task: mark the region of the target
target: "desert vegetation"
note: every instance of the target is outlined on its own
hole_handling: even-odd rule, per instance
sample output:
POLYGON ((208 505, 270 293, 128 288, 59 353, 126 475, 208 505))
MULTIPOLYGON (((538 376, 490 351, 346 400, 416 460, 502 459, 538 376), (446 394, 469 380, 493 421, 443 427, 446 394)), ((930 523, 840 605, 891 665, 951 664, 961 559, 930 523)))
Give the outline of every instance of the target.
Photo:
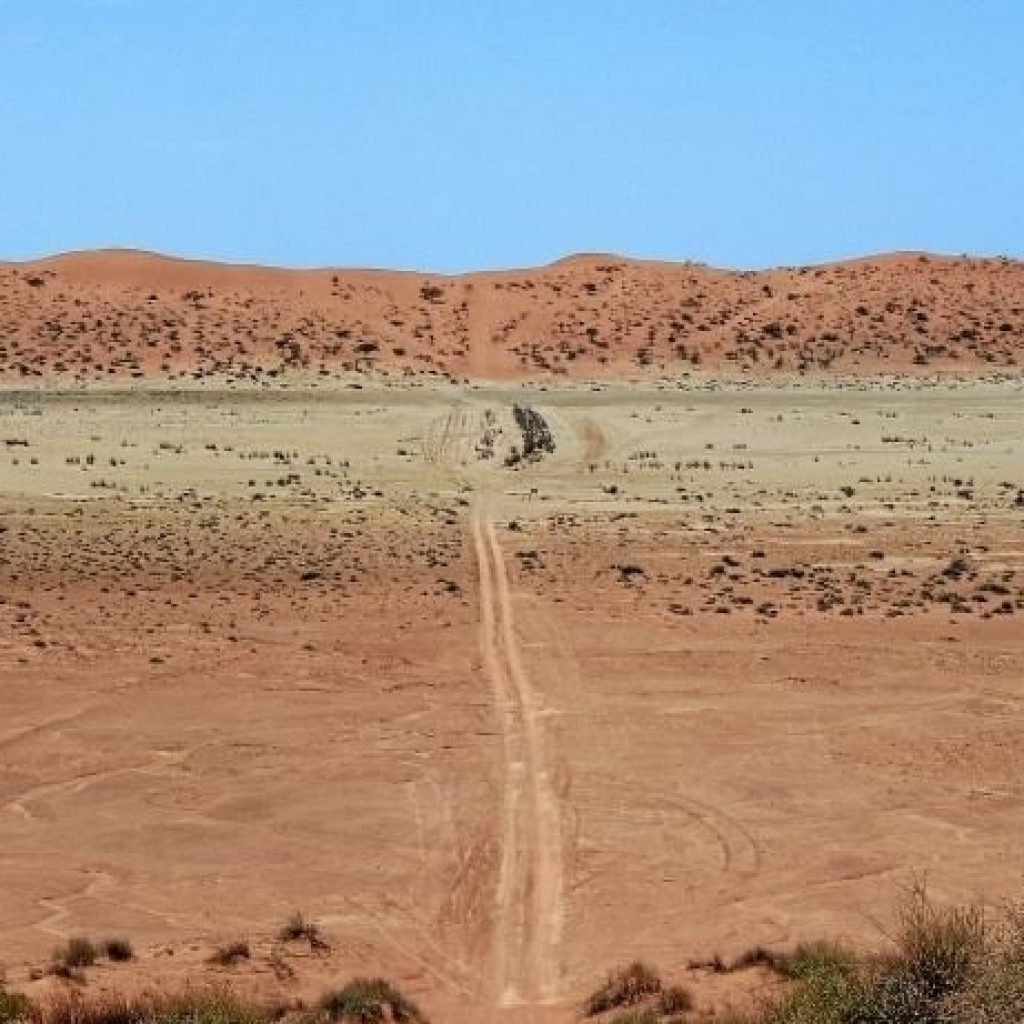
POLYGON ((121 995, 111 992, 91 993, 84 989, 72 989, 56 992, 38 1000, 0 988, 0 1021, 4 1024, 271 1024, 277 1020, 300 1024, 427 1024, 427 1018, 416 1004, 391 983, 382 978, 356 978, 339 988, 325 993, 315 1006, 307 1008, 301 1000, 261 1001, 245 997, 224 987, 186 987, 178 992, 148 992, 138 995, 121 995))
MULTIPOLYGON (((931 898, 923 882, 908 886, 896 909, 892 926, 871 945, 856 947, 832 940, 806 941, 789 948, 753 946, 728 960, 716 955, 671 968, 669 981, 652 965, 638 960, 610 971, 602 983, 578 1005, 577 1018, 595 1024, 677 1024, 714 1020, 723 1024, 1014 1024, 1024 1018, 1024 905, 1013 901, 996 912, 977 904, 945 904, 931 898), (745 1008, 708 997, 708 978, 752 974, 758 978, 745 1008)), ((381 977, 357 977, 309 1002, 283 993, 278 999, 255 998, 223 985, 186 985, 178 990, 122 995, 109 989, 93 992, 86 976, 63 977, 63 987, 33 997, 0 985, 1 1024, 273 1024, 426 1024, 425 1012, 395 984, 381 977)), ((90 965, 81 945, 75 943, 76 956, 64 955, 82 969, 90 965)), ((277 938, 285 943, 309 938, 291 929, 277 938)))
MULTIPOLYGON (((800 944, 790 951, 753 947, 726 964, 719 956, 689 964, 693 976, 760 970, 767 981, 757 1008, 742 1012, 731 1010, 712 1018, 736 1024, 1006 1024, 1024 1019, 1024 906, 1012 903, 996 915, 978 905, 942 905, 931 899, 922 883, 911 886, 899 905, 893 932, 879 949, 857 951, 841 943, 822 941, 800 944)), ((654 968, 638 962, 614 972, 584 1003, 580 1015, 612 1024, 646 1024, 699 1018, 689 988, 665 986, 654 968)))
POLYGON ((213 378, 269 385, 294 376, 318 382, 356 373, 451 379, 467 375, 566 377, 703 373, 780 373, 1005 371, 1018 365, 1024 346, 1024 307, 1020 303, 1022 267, 1017 261, 903 254, 838 264, 745 272, 722 271, 696 264, 652 264, 612 257, 577 257, 518 273, 466 275, 441 285, 421 275, 335 271, 301 273, 182 263, 149 254, 98 252, 0 268, 0 378, 30 383, 45 377, 77 382, 154 379, 193 381, 213 378))

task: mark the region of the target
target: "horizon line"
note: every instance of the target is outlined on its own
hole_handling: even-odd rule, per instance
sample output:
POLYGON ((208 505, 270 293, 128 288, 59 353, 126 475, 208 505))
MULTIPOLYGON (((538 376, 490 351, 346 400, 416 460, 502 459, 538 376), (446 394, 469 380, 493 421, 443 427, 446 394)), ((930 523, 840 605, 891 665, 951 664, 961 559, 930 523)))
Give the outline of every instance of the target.
POLYGON ((281 264, 203 255, 192 255, 133 246, 112 245, 63 250, 25 258, 0 257, 0 267, 33 266, 91 257, 112 256, 130 257, 209 266, 214 268, 289 273, 349 273, 412 274, 454 278, 479 275, 521 272, 549 268, 562 263, 603 259, 635 264, 701 268, 722 273, 757 273, 815 269, 885 260, 922 258, 940 261, 985 261, 1011 263, 1024 262, 1024 257, 1005 253, 955 252, 925 249, 893 249, 851 254, 804 263, 775 263, 750 266, 717 264, 697 258, 649 256, 597 250, 572 251, 543 262, 526 264, 479 267, 463 270, 439 270, 421 267, 348 264, 281 264))

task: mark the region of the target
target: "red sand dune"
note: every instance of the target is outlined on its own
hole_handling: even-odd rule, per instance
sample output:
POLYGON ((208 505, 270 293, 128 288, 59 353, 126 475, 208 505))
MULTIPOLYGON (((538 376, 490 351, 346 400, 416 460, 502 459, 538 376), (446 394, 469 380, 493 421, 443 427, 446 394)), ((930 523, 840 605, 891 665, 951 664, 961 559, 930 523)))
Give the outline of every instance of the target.
POLYGON ((959 258, 912 253, 888 255, 814 267, 729 272, 700 265, 636 261, 608 255, 577 255, 540 268, 453 276, 373 270, 288 270, 181 260, 147 253, 114 250, 70 254, 27 263, 0 263, 0 379, 11 381, 48 375, 83 380, 215 374, 255 379, 287 373, 326 374, 371 369, 468 377, 576 377, 677 375, 692 370, 753 373, 816 371, 846 373, 996 370, 1016 366, 1024 353, 1024 263, 1005 259, 959 258))

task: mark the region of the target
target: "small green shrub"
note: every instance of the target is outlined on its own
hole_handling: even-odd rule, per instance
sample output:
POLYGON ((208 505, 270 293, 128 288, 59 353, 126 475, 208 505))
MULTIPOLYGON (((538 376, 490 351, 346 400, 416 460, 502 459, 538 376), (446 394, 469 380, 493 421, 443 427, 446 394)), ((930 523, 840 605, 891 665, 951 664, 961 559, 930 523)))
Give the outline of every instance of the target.
POLYGON ((807 978, 820 973, 850 974, 855 971, 857 964, 856 955, 845 946, 837 943, 819 940, 814 942, 798 944, 791 953, 786 955, 780 964, 780 972, 786 977, 793 979, 807 978))
POLYGON ((320 1009, 329 1021, 342 1022, 346 1024, 382 1024, 387 1021, 396 1024, 424 1024, 426 1019, 419 1007, 389 982, 381 978, 355 978, 339 990, 325 994, 320 1001, 320 1009))
POLYGON ((758 1024, 853 1024, 861 1019, 856 1015, 864 1003, 866 988, 858 972, 823 964, 822 969, 799 977, 797 984, 777 1002, 765 1009, 758 1019, 758 1024))
POLYGON ((662 990, 662 981, 654 970, 640 961, 635 961, 629 965, 612 972, 603 984, 584 1002, 583 1013, 587 1016, 593 1016, 616 1008, 632 1006, 651 996, 658 995, 662 990))

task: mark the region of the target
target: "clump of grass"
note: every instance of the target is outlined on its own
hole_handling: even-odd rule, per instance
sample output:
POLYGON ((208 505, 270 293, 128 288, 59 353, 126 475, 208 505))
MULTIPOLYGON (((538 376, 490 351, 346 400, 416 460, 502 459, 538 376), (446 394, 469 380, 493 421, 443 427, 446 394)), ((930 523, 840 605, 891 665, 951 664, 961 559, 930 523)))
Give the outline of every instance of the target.
POLYGON ((822 941, 800 944, 790 951, 775 950, 759 945, 748 948, 737 957, 727 966, 720 966, 717 973, 727 973, 757 967, 762 967, 783 978, 794 979, 808 976, 813 973, 834 968, 852 967, 856 961, 853 953, 840 944, 822 941))
POLYGON ((280 941, 289 942, 304 940, 308 942, 311 948, 318 949, 327 948, 328 944, 317 925, 304 917, 301 912, 297 912, 277 931, 277 937, 280 941))
POLYGON ((657 995, 662 991, 662 980, 652 968, 640 961, 634 962, 611 973, 603 984, 587 998, 583 1006, 584 1016, 593 1016, 617 1008, 634 1006, 649 997, 657 995))
POLYGON ((29 998, 20 993, 8 992, 0 988, 0 1024, 11 1024, 29 1020, 32 1008, 29 998))
POLYGON ((92 966, 97 958, 97 950, 92 941, 84 937, 72 937, 64 945, 54 950, 53 957, 54 968, 63 968, 68 971, 73 971, 92 966))
POLYGON ((729 968, 720 954, 716 953, 713 957, 702 959, 689 959, 687 967, 692 970, 706 970, 716 974, 728 973, 729 968))
POLYGON ((675 985, 663 988, 657 999, 656 1006, 657 1013, 663 1016, 668 1016, 686 1013, 693 1009, 694 1003, 692 995, 688 989, 683 986, 675 985))
POLYGON ((251 955, 249 944, 244 941, 236 941, 221 946, 209 957, 209 962, 219 966, 230 967, 249 959, 251 955))
POLYGON ((779 965, 781 975, 791 979, 807 978, 819 973, 835 973, 840 974, 852 972, 856 965, 856 958, 853 952, 843 944, 820 940, 812 942, 799 944, 793 951, 785 955, 779 965))
POLYGON ((34 1024, 268 1024, 271 1014, 267 1009, 244 1002, 226 991, 186 991, 180 993, 126 997, 109 994, 87 997, 63 994, 49 1000, 37 1007, 33 1015, 34 1024))
POLYGON ((122 937, 111 937, 106 939, 100 944, 103 952, 109 960, 116 962, 127 962, 134 958, 134 952, 132 944, 129 939, 122 937))
POLYGON ((397 1024, 425 1024, 426 1018, 417 1005, 386 980, 381 978, 355 978, 341 989, 325 994, 319 1004, 321 1012, 329 1021, 347 1024, 383 1024, 388 1021, 397 1024))
POLYGON ((787 954, 775 951, 761 945, 757 945, 748 948, 738 955, 722 972, 727 973, 749 969, 755 967, 763 967, 777 974, 786 975, 788 970, 788 959, 787 954))

